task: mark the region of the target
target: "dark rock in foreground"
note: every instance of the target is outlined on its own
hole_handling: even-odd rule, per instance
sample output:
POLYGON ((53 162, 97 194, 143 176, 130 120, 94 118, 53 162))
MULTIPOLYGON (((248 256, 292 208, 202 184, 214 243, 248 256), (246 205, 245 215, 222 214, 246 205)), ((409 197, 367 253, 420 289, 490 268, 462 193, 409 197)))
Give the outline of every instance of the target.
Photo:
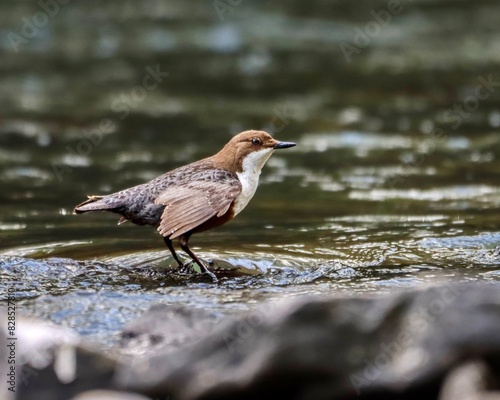
MULTIPOLYGON (((449 285, 372 298, 305 298, 289 300, 278 305, 268 304, 235 320, 227 320, 213 328, 214 319, 209 313, 175 312, 165 306, 153 309, 140 319, 146 324, 139 332, 143 336, 149 328, 157 341, 167 343, 140 357, 125 356, 123 362, 115 362, 95 351, 91 357, 76 357, 77 375, 62 374, 67 383, 60 383, 61 369, 55 374, 53 363, 43 368, 29 383, 30 388, 17 393, 17 399, 32 399, 26 393, 51 393, 51 399, 64 398, 68 386, 85 389, 102 388, 139 393, 151 398, 192 400, 197 399, 273 399, 277 398, 300 399, 478 399, 500 384, 500 293, 495 285, 449 285), (202 320, 207 317, 209 322, 206 336, 191 333, 193 318, 202 320), (155 320, 168 327, 171 322, 173 329, 158 329, 153 325, 155 320), (114 379, 110 380, 110 370, 114 370, 114 379), (94 387, 88 386, 94 380, 94 387)), ((77 355, 82 351, 80 344, 76 343, 77 355)))
POLYGON ((175 399, 273 398, 278 394, 287 398, 302 399, 357 398, 437 398, 443 381, 449 371, 467 359, 500 360, 500 294, 495 287, 450 285, 371 299, 363 298, 340 299, 310 298, 295 300, 274 308, 269 305, 221 328, 199 342, 166 357, 158 354, 131 368, 126 367, 118 374, 118 384, 155 396, 169 394, 175 399))
POLYGON ((212 331, 223 315, 201 309, 189 308, 174 305, 158 304, 151 307, 144 315, 128 324, 124 329, 122 333, 121 348, 121 352, 127 354, 135 354, 150 353, 160 351, 164 353, 168 351, 178 349, 178 347, 185 344, 204 337, 212 331))
MULTIPOLYGON (((4 336, 4 332, 0 331, 0 343, 4 348, 4 341, 11 344, 12 354, 17 375, 10 386, 0 394, 0 399, 5 400, 17 399, 36 400, 66 400, 79 393, 93 389, 107 389, 113 386, 112 380, 118 361, 116 357, 108 356, 94 347, 82 342, 78 335, 68 329, 29 319, 18 318, 14 338, 4 336)), ((7 358, 0 353, 0 369, 3 381, 4 371, 10 370, 12 365, 7 358)))

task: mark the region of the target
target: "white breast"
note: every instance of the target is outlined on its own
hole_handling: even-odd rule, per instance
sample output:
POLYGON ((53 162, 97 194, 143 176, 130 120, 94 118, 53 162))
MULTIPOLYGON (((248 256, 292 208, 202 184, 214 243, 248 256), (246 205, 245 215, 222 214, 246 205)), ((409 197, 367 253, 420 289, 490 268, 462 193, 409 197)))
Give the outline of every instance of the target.
POLYGON ((254 195, 258 186, 259 178, 262 168, 273 152, 273 148, 270 148, 250 153, 246 156, 242 164, 243 171, 236 173, 242 186, 242 192, 235 201, 234 210, 235 216, 243 210, 254 195))

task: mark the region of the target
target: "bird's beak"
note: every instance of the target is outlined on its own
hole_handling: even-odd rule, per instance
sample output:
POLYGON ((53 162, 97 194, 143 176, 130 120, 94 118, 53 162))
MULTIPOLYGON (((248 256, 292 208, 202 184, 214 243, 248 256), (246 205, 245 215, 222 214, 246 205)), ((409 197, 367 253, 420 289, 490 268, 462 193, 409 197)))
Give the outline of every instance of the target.
POLYGON ((279 141, 274 145, 273 149, 280 149, 287 148, 291 147, 296 146, 296 143, 292 142, 279 142, 279 141))

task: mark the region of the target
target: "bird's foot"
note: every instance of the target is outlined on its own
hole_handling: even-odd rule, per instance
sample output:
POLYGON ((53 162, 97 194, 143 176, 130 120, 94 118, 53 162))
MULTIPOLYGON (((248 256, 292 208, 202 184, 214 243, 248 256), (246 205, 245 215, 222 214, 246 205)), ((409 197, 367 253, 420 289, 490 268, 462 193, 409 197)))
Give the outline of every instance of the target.
POLYGON ((185 263, 186 264, 179 265, 177 269, 180 273, 184 274, 191 273, 194 271, 193 264, 198 265, 201 271, 201 274, 205 274, 211 277, 211 279, 215 282, 213 283, 218 283, 218 279, 215 274, 210 271, 207 266, 203 263, 200 265, 193 260, 185 263))
POLYGON ((192 268, 191 267, 192 261, 190 261, 183 264, 179 264, 179 265, 176 270, 180 273, 183 274, 191 273, 192 272, 192 268))
POLYGON ((219 281, 215 274, 210 271, 205 265, 203 273, 209 275, 213 281, 214 283, 218 283, 219 281))
POLYGON ((214 283, 218 283, 219 282, 218 279, 215 274, 208 269, 204 262, 200 262, 194 261, 199 267, 201 271, 201 273, 210 276, 214 283))

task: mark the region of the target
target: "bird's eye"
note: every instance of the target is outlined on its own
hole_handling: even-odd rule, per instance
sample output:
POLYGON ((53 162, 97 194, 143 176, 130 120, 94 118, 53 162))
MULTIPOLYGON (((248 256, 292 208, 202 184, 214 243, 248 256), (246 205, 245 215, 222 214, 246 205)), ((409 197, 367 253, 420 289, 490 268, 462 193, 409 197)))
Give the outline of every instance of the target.
POLYGON ((262 141, 258 138, 253 138, 251 141, 253 145, 258 146, 262 144, 262 141))

